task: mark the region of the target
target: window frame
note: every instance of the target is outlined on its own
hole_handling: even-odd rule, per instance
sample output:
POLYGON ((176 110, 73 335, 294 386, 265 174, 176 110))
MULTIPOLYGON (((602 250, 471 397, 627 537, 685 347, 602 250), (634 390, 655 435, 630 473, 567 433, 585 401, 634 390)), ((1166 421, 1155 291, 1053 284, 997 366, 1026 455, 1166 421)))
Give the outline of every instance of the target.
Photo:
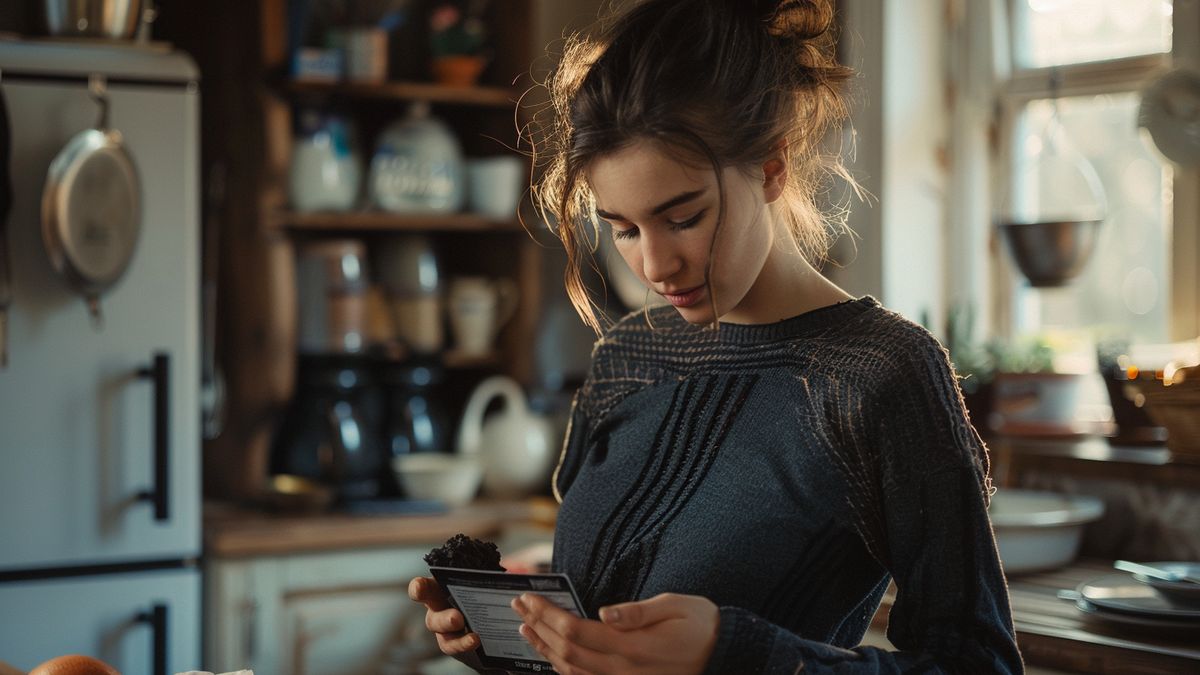
MULTIPOLYGON (((1019 48, 1025 32, 1020 26, 1020 6, 1027 0, 1005 0, 1008 25, 1014 28, 1002 48, 1007 51, 1007 76, 997 82, 995 120, 997 141, 993 148, 993 177, 1006 183, 1010 178, 1015 125, 1026 103, 1040 99, 1138 92, 1156 77, 1176 67, 1189 63, 1200 66, 1200 2, 1173 2, 1172 52, 1056 66, 1030 67, 1019 65, 1019 48)), ((1173 196, 1169 240, 1168 337, 1172 340, 1195 339, 1200 333, 1200 220, 1200 170, 1173 165, 1173 196)), ((991 256, 992 322, 1000 334, 1015 337, 1017 322, 1014 314, 1022 291, 1012 264, 1005 259, 1007 253, 1002 245, 995 245, 991 256)))

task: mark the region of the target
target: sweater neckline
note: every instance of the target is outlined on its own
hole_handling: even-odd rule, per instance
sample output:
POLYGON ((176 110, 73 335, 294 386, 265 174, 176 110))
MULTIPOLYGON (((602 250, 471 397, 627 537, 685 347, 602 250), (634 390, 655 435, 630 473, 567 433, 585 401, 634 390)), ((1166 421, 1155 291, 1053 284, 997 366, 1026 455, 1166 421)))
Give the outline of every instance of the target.
POLYGON ((763 324, 749 324, 719 323, 719 341, 724 343, 739 344, 752 344, 783 340, 799 337, 840 325, 866 311, 880 306, 877 300, 871 295, 865 295, 810 310, 795 316, 775 322, 763 324))

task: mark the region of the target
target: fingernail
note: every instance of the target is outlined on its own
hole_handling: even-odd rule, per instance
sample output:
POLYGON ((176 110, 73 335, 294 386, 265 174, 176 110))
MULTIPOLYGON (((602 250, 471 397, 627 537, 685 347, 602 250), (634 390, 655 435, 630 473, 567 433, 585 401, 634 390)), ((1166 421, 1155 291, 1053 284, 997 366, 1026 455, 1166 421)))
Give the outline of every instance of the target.
POLYGON ((600 611, 602 620, 606 622, 617 622, 620 618, 620 611, 616 608, 602 608, 600 611))
POLYGON ((525 612, 525 608, 523 603, 520 597, 514 598, 510 604, 511 606, 518 614, 523 615, 525 612))

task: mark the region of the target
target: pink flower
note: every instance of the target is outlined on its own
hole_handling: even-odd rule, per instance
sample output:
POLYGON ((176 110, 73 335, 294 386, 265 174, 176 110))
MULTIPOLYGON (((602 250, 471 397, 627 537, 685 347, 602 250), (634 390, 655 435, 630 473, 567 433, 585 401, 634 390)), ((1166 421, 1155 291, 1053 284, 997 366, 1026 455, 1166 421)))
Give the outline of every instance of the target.
POLYGON ((430 21, 431 28, 436 31, 443 31, 448 29, 455 25, 460 19, 460 12, 454 5, 447 4, 439 7, 431 14, 430 21))

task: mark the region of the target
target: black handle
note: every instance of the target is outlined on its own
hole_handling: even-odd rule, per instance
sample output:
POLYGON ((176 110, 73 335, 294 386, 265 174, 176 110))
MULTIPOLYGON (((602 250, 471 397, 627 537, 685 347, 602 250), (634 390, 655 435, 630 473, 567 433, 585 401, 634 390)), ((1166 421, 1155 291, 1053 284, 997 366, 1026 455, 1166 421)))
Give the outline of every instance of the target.
POLYGON ((144 379, 152 379, 154 386, 154 485, 152 489, 139 493, 137 499, 154 503, 155 521, 169 520, 169 464, 170 450, 169 445, 170 427, 170 358, 168 353, 159 352, 155 354, 151 367, 139 369, 138 376, 144 379))
POLYGON ((136 621, 140 623, 146 623, 150 625, 153 633, 152 638, 152 650, 151 654, 152 668, 150 672, 154 675, 167 675, 167 649, 168 627, 168 612, 166 604, 159 603, 152 606, 150 611, 138 613, 136 621))

